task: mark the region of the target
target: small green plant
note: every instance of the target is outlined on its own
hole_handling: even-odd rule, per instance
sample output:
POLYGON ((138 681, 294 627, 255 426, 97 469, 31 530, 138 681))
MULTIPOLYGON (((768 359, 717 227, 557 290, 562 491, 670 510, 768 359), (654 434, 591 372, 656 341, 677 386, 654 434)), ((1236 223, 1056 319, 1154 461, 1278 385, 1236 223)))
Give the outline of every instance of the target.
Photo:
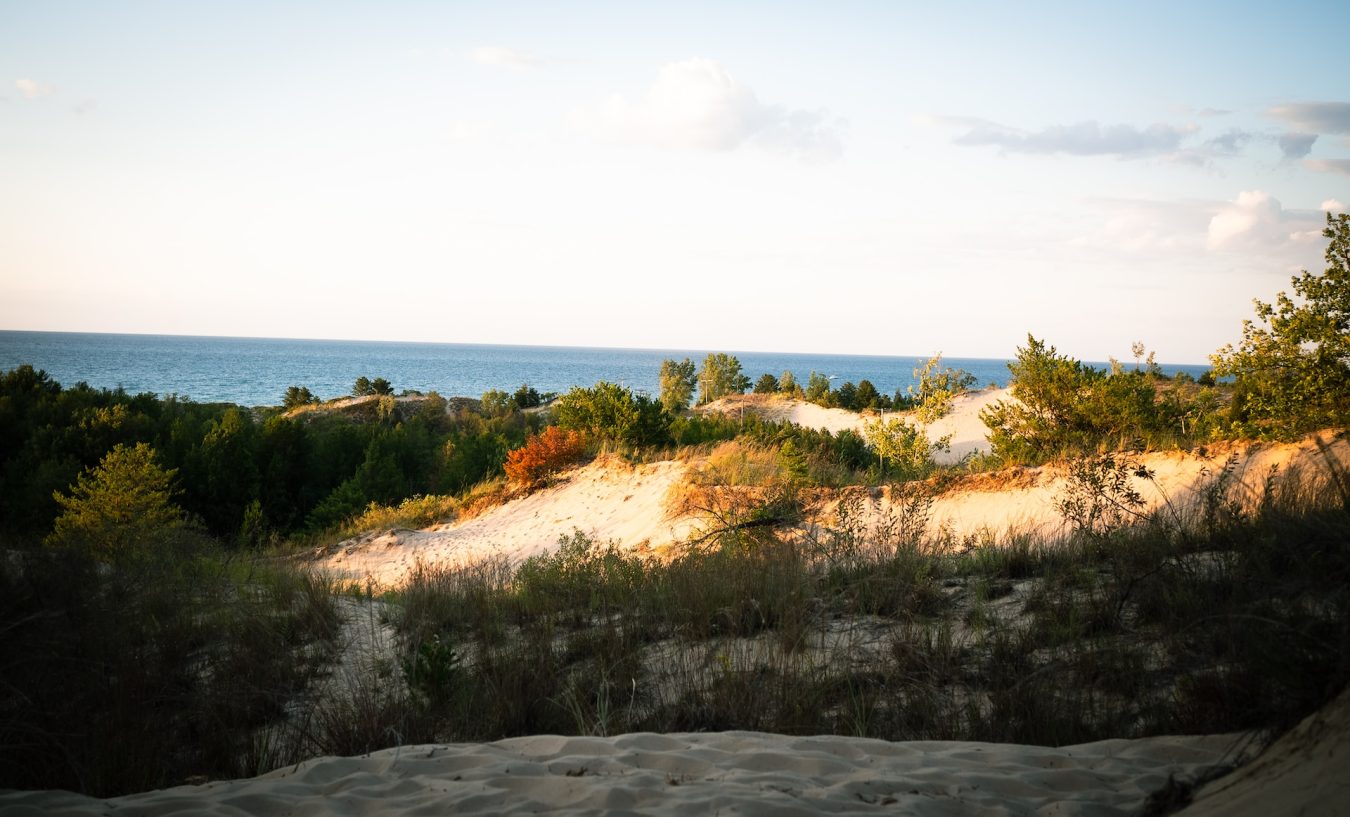
POLYGON ((1145 518, 1145 500, 1134 484, 1135 479, 1152 481, 1154 476, 1151 471, 1125 455, 1110 454, 1097 457, 1075 460, 1068 466, 1068 484, 1063 494, 1055 500, 1056 509, 1075 532, 1090 536, 1102 536, 1128 522, 1145 518))

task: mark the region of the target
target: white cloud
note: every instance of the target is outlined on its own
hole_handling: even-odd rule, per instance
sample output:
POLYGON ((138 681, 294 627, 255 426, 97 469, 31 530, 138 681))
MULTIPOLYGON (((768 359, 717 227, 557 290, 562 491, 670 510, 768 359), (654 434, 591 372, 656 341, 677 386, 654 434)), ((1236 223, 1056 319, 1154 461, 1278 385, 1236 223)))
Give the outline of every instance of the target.
POLYGON ((1334 198, 1330 198, 1322 202, 1319 209, 1324 212, 1339 212, 1345 210, 1345 204, 1334 198))
POLYGON ((1268 114, 1303 130, 1318 133, 1350 133, 1350 103, 1342 102, 1309 102, 1305 103, 1291 103, 1270 108, 1268 114))
POLYGON ((1207 245, 1210 250, 1231 249, 1247 249, 1264 246, 1271 247, 1291 242, 1300 242, 1314 239, 1321 235, 1318 217, 1313 211, 1285 209, 1280 202, 1266 191, 1242 191, 1233 201, 1224 204, 1210 220, 1207 235, 1207 245))
POLYGON ((535 67, 543 63, 543 59, 533 54, 517 50, 499 47, 479 47, 470 50, 467 55, 468 59, 482 65, 515 69, 526 69, 535 67))
POLYGON ((836 124, 822 111, 793 110, 762 104, 751 89, 737 81, 715 60, 696 58, 666 65, 640 100, 632 101, 616 94, 597 110, 574 112, 573 124, 603 139, 686 151, 729 151, 748 145, 798 154, 805 158, 836 158, 842 150, 836 124))
MULTIPOLYGON (((1180 149, 1183 140, 1196 130, 1192 127, 1179 127, 1158 123, 1142 128, 1121 124, 1104 126, 1094 121, 1086 121, 1070 125, 1054 125, 1035 131, 1028 131, 972 117, 933 117, 933 122, 966 128, 966 132, 956 137, 953 143, 964 146, 995 146, 1007 152, 1051 155, 1060 154, 1079 156, 1114 156, 1120 158, 1135 158, 1172 155, 1180 149)), ((1245 142, 1245 137, 1238 132, 1227 141, 1245 142)))
POLYGON ((45 82, 28 78, 23 78, 14 80, 14 86, 23 97, 27 99, 34 99, 51 95, 54 91, 53 86, 45 82))

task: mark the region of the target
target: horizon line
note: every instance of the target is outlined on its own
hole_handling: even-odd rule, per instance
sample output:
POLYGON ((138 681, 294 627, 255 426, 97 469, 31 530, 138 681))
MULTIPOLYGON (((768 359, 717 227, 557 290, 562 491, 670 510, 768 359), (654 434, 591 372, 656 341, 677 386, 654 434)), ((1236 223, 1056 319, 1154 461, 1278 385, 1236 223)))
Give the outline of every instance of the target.
MULTIPOLYGON (((0 328, 0 333, 15 333, 137 337, 186 338, 217 340, 282 341, 325 343, 363 343, 397 345, 484 347, 501 347, 525 349, 575 349, 580 350, 673 353, 742 354, 793 356, 828 356, 874 358, 912 358, 918 360, 926 360, 938 355, 944 360, 987 360, 1008 361, 1016 359, 1015 355, 1005 356, 948 355, 938 352, 931 354, 889 354, 823 351, 808 352, 759 349, 697 348, 560 344, 535 343, 531 344, 476 341, 445 341, 293 336, 249 335, 185 334, 163 332, 99 331, 52 329, 22 329, 0 328)), ((1201 362, 1159 361, 1158 366, 1211 366, 1210 361, 1201 362)), ((1110 363, 1082 358, 1073 358, 1089 364, 1110 363)))

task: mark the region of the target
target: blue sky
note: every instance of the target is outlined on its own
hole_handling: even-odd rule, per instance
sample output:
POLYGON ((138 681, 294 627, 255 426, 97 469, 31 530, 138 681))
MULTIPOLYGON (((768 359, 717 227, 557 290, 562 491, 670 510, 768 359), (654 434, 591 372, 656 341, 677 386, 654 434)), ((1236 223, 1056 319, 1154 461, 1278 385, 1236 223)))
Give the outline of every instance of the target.
POLYGON ((0 16, 0 328, 891 354, 1009 356, 1029 331, 1080 358, 1126 357, 1138 339, 1168 362, 1196 362, 1238 335, 1255 296, 1270 300, 1299 268, 1322 269, 1324 214, 1350 203, 1350 62, 1342 45, 1350 14, 1346 3, 1233 4, 633 3, 7 3, 0 16))

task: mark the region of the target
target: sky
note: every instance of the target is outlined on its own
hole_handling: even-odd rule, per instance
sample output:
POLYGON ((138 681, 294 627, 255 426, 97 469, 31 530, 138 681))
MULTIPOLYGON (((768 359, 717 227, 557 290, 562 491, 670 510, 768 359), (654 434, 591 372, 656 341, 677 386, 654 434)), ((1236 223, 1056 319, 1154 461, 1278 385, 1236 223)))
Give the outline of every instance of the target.
POLYGON ((1011 357, 1029 333, 1082 360, 1126 359, 1139 340, 1166 363, 1203 363, 1219 346, 1238 340, 1254 298, 1271 301, 1300 269, 1322 270, 1325 217, 1350 205, 1350 3, 1312 3, 614 2, 87 2, 0 0, 0 329, 906 355, 1011 357))

